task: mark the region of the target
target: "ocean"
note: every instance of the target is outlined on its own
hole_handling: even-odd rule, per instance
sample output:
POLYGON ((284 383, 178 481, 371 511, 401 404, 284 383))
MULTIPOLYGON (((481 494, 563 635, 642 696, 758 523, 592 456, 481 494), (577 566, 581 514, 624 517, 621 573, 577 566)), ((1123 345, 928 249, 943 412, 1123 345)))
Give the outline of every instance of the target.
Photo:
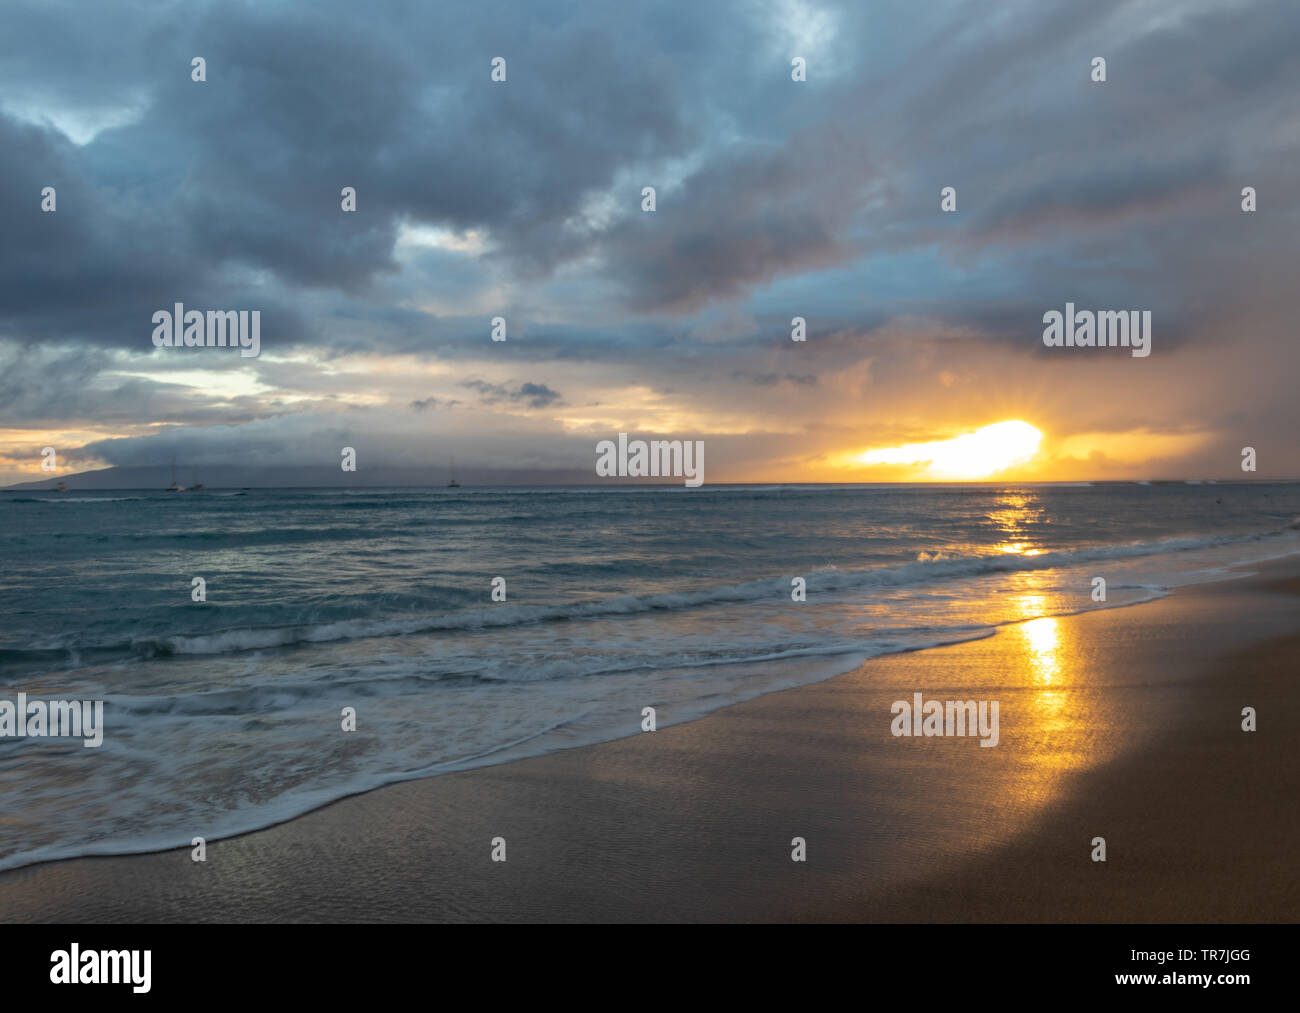
POLYGON ((989 636, 1003 623, 1151 601, 1179 585, 1217 579, 1231 566, 1300 552, 1300 484, 1099 483, 1074 485, 824 486, 216 490, 196 492, 0 493, 0 697, 104 701, 104 745, 86 749, 79 739, 0 737, 0 870, 56 858, 158 850, 250 831, 381 785, 642 733, 643 708, 654 707, 659 728, 693 719, 728 704, 850 671, 871 657, 989 636), (206 582, 206 602, 190 598, 196 576, 206 582), (342 730, 344 708, 355 708, 356 731, 342 730), (806 601, 792 600, 795 577, 806 584, 806 601), (1106 601, 1093 600, 1096 577, 1106 581, 1106 601), (504 602, 493 599, 494 578, 504 581, 504 602))

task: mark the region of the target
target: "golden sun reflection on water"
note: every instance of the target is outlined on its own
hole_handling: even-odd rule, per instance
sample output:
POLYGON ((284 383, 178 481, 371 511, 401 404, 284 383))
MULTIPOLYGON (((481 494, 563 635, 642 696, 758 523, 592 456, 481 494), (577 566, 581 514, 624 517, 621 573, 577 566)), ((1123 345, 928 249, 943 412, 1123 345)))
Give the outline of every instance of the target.
MULTIPOLYGON (((990 764, 987 796, 992 810, 998 813, 998 825, 990 830, 991 839, 1005 840, 1026 830, 1069 790, 1073 777, 1115 753, 1105 729, 1114 720, 1108 711, 1113 702, 1094 685, 1088 667, 1097 652, 1090 638, 1098 631, 1075 617, 1053 615, 1073 608, 1073 596, 1081 593, 1059 569, 1008 560, 1007 573, 995 596, 990 597, 999 627, 988 652, 994 669, 986 678, 996 681, 1001 728, 995 768, 990 764)), ((986 513, 981 550, 1034 557, 1055 551, 1039 496, 1031 490, 1007 490, 986 513)))
POLYGON ((1009 554, 1015 554, 1027 556, 1033 556, 1042 554, 1043 550, 1029 547, 1027 543, 1021 542, 1015 542, 1013 543, 1002 543, 994 546, 994 550, 1009 554))
MULTIPOLYGON (((1052 610, 1052 603, 1046 595, 1029 590, 1046 579, 1046 575, 1026 571, 1021 578, 1026 590, 1014 599, 1014 610, 1024 621, 1010 628, 1017 638, 1028 678, 1026 689, 1032 701, 1032 727, 1028 728, 1035 753, 1034 765, 1053 770, 1075 766, 1082 730, 1071 726, 1063 684, 1065 648, 1062 625, 1057 619, 1043 614, 1052 610)), ((1027 539, 1045 518, 1045 511, 1036 492, 1018 489, 1002 494, 987 516, 1003 539, 993 547, 996 551, 1029 557, 1043 554, 1044 550, 1027 539)))
POLYGON ((1001 540, 993 546, 994 551, 1025 556, 1034 556, 1042 554, 1044 550, 1035 546, 1026 536, 1033 537, 1033 526, 1041 524, 1046 515, 1036 492, 1019 490, 1000 494, 986 517, 1001 540))

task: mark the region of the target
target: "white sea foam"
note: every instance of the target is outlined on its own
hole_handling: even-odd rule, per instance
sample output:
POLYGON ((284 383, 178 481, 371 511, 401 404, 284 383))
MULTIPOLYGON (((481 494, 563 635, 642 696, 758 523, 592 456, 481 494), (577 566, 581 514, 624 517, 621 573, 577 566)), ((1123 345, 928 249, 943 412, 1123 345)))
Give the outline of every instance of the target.
MULTIPOLYGON (((951 523, 962 532, 950 542, 891 536, 887 550, 915 562, 849 566, 845 552, 861 522, 855 499, 840 494, 756 488, 745 496, 791 499, 792 529, 806 529, 805 504, 837 504, 831 519, 850 517, 849 535, 818 532, 813 545, 839 564, 807 569, 807 603, 790 601, 791 573, 738 567, 728 557, 708 563, 724 577, 678 589, 628 576, 659 561, 649 553, 614 562, 609 586, 637 588, 637 593, 603 594, 571 580, 548 604, 520 601, 487 605, 486 591, 439 614, 376 610, 368 617, 318 621, 326 606, 304 608, 304 622, 249 625, 259 610, 225 605, 184 616, 234 615, 239 625, 200 632, 145 631, 124 641, 42 628, 11 650, 12 655, 59 649, 88 657, 123 643, 131 652, 32 678, 105 700, 105 740, 93 764, 81 764, 41 743, 0 742, 0 789, 21 769, 24 804, 0 826, 0 869, 72 855, 117 854, 186 846, 196 832, 212 840, 286 820, 343 796, 387 784, 640 733, 640 708, 656 706, 661 728, 752 697, 841 674, 878 655, 989 636, 1003 623, 1152 600, 1181 585, 1239 574, 1241 565, 1298 551, 1294 500, 1279 497, 1269 509, 1270 532, 1235 531, 1047 552, 965 554, 953 548, 998 507, 966 491, 938 490, 946 505, 924 520, 951 523), (1105 606, 1090 601, 1090 579, 1104 574, 1109 592, 1105 606), (338 716, 346 705, 358 708, 358 732, 342 733, 338 716)), ((258 546, 267 555, 210 583, 220 591, 272 577, 284 553, 313 552, 302 510, 320 510, 324 544, 336 552, 337 512, 357 509, 336 495, 333 504, 290 507, 258 546)), ((230 511, 275 509, 247 500, 203 507, 197 497, 192 508, 169 500, 169 510, 222 510, 221 520, 203 526, 186 513, 167 552, 211 542, 213 561, 225 560, 230 511)), ((597 499, 565 489, 549 511, 595 511, 616 540, 625 505, 611 512, 597 499)), ((597 574, 606 561, 583 540, 559 562, 597 574)), ((443 497, 423 491, 397 523, 399 533, 443 497)), ((505 516, 527 513, 510 494, 494 493, 505 516)), ((1095 491, 1078 489, 1068 503, 1100 503, 1095 491)), ((371 524, 377 515, 361 511, 341 529, 371 524)), ((1128 491, 1144 505, 1164 489, 1128 491)), ((393 497, 376 497, 375 511, 392 510, 393 497)), ((281 498, 299 505, 314 498, 294 492, 281 498)), ((479 513, 459 506, 451 524, 479 513)), ((138 554, 134 527, 122 543, 138 554)), ((672 531, 676 513, 655 520, 672 531)), ((707 540, 687 547, 707 555, 707 540)), ((601 490, 599 496, 643 495, 601 490)), ((401 579, 420 581, 408 566, 401 579)), ((438 585, 456 579, 440 571, 438 585)))

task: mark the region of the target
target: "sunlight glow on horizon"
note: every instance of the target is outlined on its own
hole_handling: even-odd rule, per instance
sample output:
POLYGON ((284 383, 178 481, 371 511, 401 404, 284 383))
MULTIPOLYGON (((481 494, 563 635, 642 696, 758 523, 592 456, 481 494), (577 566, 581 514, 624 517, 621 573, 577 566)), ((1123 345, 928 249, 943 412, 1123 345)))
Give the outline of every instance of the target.
POLYGON ((1009 468, 1029 462, 1037 452, 1043 435, 1037 428, 1022 420, 1006 420, 951 439, 869 450, 857 456, 857 462, 867 465, 909 465, 924 466, 924 477, 943 480, 954 480, 989 478, 1009 468))

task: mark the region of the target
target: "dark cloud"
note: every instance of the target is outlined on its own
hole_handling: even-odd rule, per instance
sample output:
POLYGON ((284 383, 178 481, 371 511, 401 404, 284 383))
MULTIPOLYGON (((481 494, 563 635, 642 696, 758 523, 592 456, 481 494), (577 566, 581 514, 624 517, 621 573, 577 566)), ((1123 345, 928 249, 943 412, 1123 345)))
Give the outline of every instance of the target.
POLYGON ((560 394, 543 384, 529 383, 523 383, 518 390, 510 394, 511 400, 524 400, 530 407, 541 408, 558 403, 562 403, 560 394))
MULTIPOLYGON (((15 344, 0 382, 0 410, 9 422, 268 424, 262 431, 291 434, 327 408, 365 415, 332 358, 392 352, 446 363, 446 387, 413 386, 391 395, 401 416, 448 407, 462 384, 484 406, 552 408, 593 394, 545 367, 595 368, 664 397, 678 390, 723 406, 816 393, 865 360, 897 383, 910 359, 903 340, 1016 354, 1015 372, 1054 363, 1038 341, 1043 311, 1065 305, 1153 310, 1158 356, 1256 338, 1257 391, 1285 373, 1296 231, 1300 6, 1277 3, 1010 2, 999 19, 974 19, 960 2, 697 3, 632 0, 612 6, 494 1, 366 7, 341 3, 176 5, 107 0, 71 16, 34 0, 7 4, 0 44, 0 338, 15 344), (147 359, 149 379, 125 374, 117 352, 149 353, 152 313, 181 300, 192 308, 261 309, 263 358, 237 365, 271 392, 224 397, 167 380, 169 371, 233 368, 187 351, 147 359), (789 80, 795 46, 810 63, 807 83, 789 80), (1240 213, 1241 186, 1258 187, 1260 211, 1240 213), (939 212, 940 187, 957 187, 958 213, 939 212), (509 341, 490 343, 489 320, 508 317, 509 341), (807 318, 808 342, 791 345, 789 319, 807 318), (507 57, 508 82, 490 82, 490 59, 507 57), (1089 61, 1107 57, 1108 82, 1090 82, 1089 61), (339 209, 341 187, 357 188, 357 213, 339 209), (40 212, 44 186, 58 189, 58 212, 40 212), (656 212, 640 211, 640 189, 658 188, 656 212), (207 82, 190 81, 191 57, 207 59, 207 82), (535 376, 503 384, 464 377, 535 376)), ((1218 395, 1223 419, 1255 400, 1246 382, 1218 395)), ((1279 393, 1269 425, 1295 421, 1279 393)))
POLYGON ((439 408, 449 409, 464 404, 460 400, 452 398, 440 398, 431 396, 426 398, 411 401, 408 406, 415 412, 424 412, 439 408))
MULTIPOLYGON (((1114 245, 1113 287, 1123 287, 1134 241, 1177 247, 1202 279, 1220 277, 1205 209, 1234 189, 1245 156, 1297 145, 1270 127, 1300 83, 1287 41, 1300 23, 1295 7, 1262 3, 1228 11, 1192 6, 1140 13, 1125 3, 1022 5, 1002 23, 956 29, 941 7, 814 5, 836 21, 832 40, 810 50, 811 81, 793 86, 784 53, 803 27, 770 8, 633 3, 615 12, 505 3, 403 8, 400 17, 338 4, 264 7, 222 2, 186 9, 120 1, 53 30, 44 4, 11 4, 1 51, 10 116, 0 116, 0 334, 140 347, 153 309, 179 299, 197 306, 263 308, 276 342, 437 350, 483 322, 454 326, 396 303, 466 263, 523 284, 583 263, 589 296, 630 314, 680 316, 793 277, 818 301, 818 274, 877 256, 935 247, 956 257, 994 256, 1001 288, 1077 278, 1089 233, 1114 245), (414 277, 395 246, 403 223, 479 233, 490 241, 479 255, 448 257, 414 277), (47 123, 129 120, 78 146, 54 130, 13 119, 45 109, 47 123), (935 214, 939 185, 959 187, 961 226, 935 214), (1108 54, 1111 80, 1094 86, 1086 74, 1091 53, 1108 54), (41 215, 37 195, 45 184, 59 188, 59 213, 41 215), (1020 263, 1018 249, 1055 244, 1053 259, 1020 263), (659 186, 658 211, 639 211, 641 185, 659 186), (489 81, 489 59, 507 56, 508 82, 489 81), (339 210, 339 189, 358 189, 358 213, 339 210), (207 59, 207 82, 189 80, 193 55, 207 59), (101 46, 106 24, 115 26, 113 54, 101 46), (341 310, 359 326, 329 326, 341 310), (907 41, 927 58, 904 62, 907 41)), ((1145 290, 1168 299, 1187 279, 1148 259, 1145 290)), ((922 299, 938 314, 949 294, 885 290, 898 308, 922 299)), ((1283 185, 1276 157, 1250 167, 1249 177, 1283 185)), ((582 340, 568 334, 551 347, 561 356, 582 340)), ((454 292, 477 284, 462 275, 454 292)))
MULTIPOLYGON (((231 3, 169 13, 125 4, 119 31, 146 62, 119 67, 118 91, 142 93, 140 117, 77 148, 55 132, 0 117, 0 216, 16 225, 0 241, 0 304, 12 329, 133 345, 153 309, 172 301, 261 306, 299 288, 365 294, 379 276, 397 273, 394 245, 401 222, 489 230, 523 271, 545 271, 565 256, 562 224, 575 215, 588 194, 608 187, 620 169, 643 158, 685 154, 693 133, 678 115, 683 105, 668 55, 639 52, 619 23, 540 25, 548 11, 522 8, 504 22, 485 11, 449 33, 441 15, 415 7, 390 20, 344 6, 260 8, 231 3), (494 87, 488 60, 500 51, 510 56, 510 80, 494 87), (59 189, 59 212, 42 216, 37 197, 45 184, 59 189), (340 210, 341 187, 357 188, 358 212, 340 210), (207 82, 190 81, 190 57, 207 60, 207 82)), ((53 34, 40 7, 19 6, 7 15, 6 50, 35 46, 49 53, 82 53, 89 47, 75 25, 53 34)), ((64 88, 64 99, 85 103, 86 89, 64 88)), ((98 63, 88 60, 81 73, 95 76, 98 63)), ((302 326, 281 331, 300 340, 302 326)))
POLYGON ((524 403, 529 407, 536 409, 547 407, 553 404, 563 404, 560 393, 543 384, 526 382, 513 389, 503 385, 475 379, 462 382, 462 386, 477 391, 481 402, 485 404, 494 404, 503 402, 524 403))

